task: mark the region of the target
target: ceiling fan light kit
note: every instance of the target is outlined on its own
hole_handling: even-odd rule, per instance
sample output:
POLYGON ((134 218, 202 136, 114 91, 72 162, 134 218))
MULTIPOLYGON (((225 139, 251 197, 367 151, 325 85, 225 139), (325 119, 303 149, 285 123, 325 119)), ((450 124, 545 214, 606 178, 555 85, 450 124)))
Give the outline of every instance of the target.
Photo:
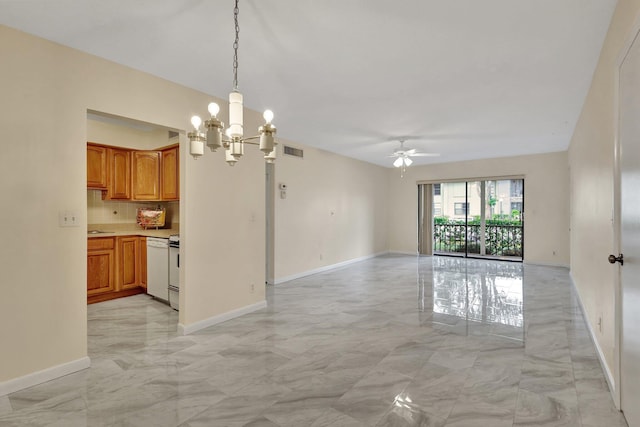
POLYGON ((196 159, 203 155, 205 142, 213 153, 222 146, 225 150, 225 160, 230 166, 234 166, 244 154, 244 144, 257 145, 264 154, 264 158, 267 163, 274 163, 276 156, 276 147, 277 143, 275 140, 276 128, 272 123, 275 114, 270 110, 266 110, 263 115, 265 122, 258 130, 259 135, 245 138, 243 132, 243 96, 238 90, 238 79, 237 75, 238 63, 239 29, 238 19, 239 9, 238 4, 240 0, 236 0, 234 11, 235 32, 233 68, 233 89, 229 96, 229 126, 223 135, 224 123, 216 117, 221 108, 214 101, 207 106, 211 117, 203 122, 207 133, 201 132, 202 119, 198 116, 193 116, 190 121, 195 129, 187 134, 190 142, 190 154, 196 159))
POLYGON ((396 167, 400 167, 403 166, 407 167, 411 165, 414 162, 408 157, 399 157, 394 161, 393 165, 396 167))
POLYGON ((432 153, 421 153, 414 149, 405 149, 404 145, 405 139, 399 139, 400 146, 394 152, 390 157, 396 157, 396 159, 393 163, 393 166, 401 169, 401 178, 404 177, 406 170, 414 161, 410 158, 414 156, 427 157, 434 156, 438 156, 438 154, 432 153))

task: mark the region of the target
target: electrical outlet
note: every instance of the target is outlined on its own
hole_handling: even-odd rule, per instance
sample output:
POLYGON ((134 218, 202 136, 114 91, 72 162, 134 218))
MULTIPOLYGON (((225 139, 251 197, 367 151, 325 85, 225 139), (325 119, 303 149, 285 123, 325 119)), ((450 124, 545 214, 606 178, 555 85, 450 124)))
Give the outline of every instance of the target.
POLYGON ((59 211, 59 227, 78 227, 80 221, 77 212, 73 211, 59 211))
POLYGON ((599 331, 600 332, 602 332, 602 316, 599 316, 598 319, 597 323, 599 331))
POLYGON ((255 285, 252 283, 250 286, 250 292, 253 293, 254 293, 255 289, 255 285))

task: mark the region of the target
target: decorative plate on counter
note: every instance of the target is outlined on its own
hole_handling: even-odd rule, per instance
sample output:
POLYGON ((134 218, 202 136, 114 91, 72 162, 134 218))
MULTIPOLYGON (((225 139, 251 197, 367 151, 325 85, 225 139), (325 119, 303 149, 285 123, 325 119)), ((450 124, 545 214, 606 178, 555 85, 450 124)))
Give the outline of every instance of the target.
POLYGON ((163 208, 154 209, 150 208, 137 208, 137 224, 146 229, 149 228, 157 228, 165 226, 165 209, 163 208))

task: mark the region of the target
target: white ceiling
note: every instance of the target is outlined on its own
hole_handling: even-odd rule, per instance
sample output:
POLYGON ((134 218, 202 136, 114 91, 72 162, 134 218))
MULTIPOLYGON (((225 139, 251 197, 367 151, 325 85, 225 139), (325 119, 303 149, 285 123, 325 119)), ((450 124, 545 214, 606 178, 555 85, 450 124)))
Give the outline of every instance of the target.
MULTIPOLYGON (((388 167, 398 138, 407 138, 406 147, 442 154, 438 157, 415 157, 416 164, 560 151, 567 148, 591 81, 616 0, 240 0, 239 89, 243 92, 246 106, 260 111, 271 107, 281 137, 388 167)), ((225 99, 232 86, 233 0, 0 0, 1 23, 164 78, 225 99)), ((192 113, 206 113, 204 105, 185 112, 185 129, 192 113)))

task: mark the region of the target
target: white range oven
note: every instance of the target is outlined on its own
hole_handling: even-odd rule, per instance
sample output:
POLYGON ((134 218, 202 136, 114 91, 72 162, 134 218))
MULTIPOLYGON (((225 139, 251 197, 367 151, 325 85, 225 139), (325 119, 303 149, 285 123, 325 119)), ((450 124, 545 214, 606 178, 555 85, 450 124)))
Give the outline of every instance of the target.
POLYGON ((179 310, 179 299, 180 285, 179 281, 180 255, 179 253, 180 241, 179 235, 171 235, 169 238, 169 279, 168 288, 169 302, 171 307, 176 310, 179 310))

